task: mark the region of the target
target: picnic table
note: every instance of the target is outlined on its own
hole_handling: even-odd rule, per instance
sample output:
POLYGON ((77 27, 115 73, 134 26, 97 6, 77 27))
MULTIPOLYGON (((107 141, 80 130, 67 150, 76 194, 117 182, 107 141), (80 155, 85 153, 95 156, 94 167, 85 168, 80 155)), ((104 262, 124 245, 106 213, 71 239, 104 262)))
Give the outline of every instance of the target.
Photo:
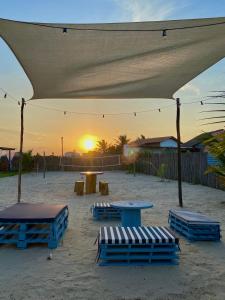
POLYGON ((153 208, 153 204, 151 202, 145 201, 134 201, 130 200, 128 201, 122 201, 112 202, 111 205, 112 207, 119 208, 121 211, 121 222, 123 227, 141 226, 141 209, 153 208))
POLYGON ((85 172, 80 172, 81 175, 85 175, 86 176, 86 180, 85 189, 86 194, 96 193, 96 189, 97 175, 102 175, 103 173, 104 172, 96 171, 83 171, 85 172))

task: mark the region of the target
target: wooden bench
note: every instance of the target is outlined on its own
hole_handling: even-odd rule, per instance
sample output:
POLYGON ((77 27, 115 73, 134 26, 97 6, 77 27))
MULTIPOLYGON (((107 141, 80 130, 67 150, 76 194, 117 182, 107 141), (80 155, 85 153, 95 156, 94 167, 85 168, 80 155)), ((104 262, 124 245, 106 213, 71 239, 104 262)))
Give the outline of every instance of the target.
POLYGON ((100 181, 99 181, 99 191, 101 194, 102 195, 109 195, 109 189, 108 182, 100 181))
POLYGON ((98 236, 98 253, 97 257, 99 266, 122 265, 171 265, 178 264, 179 258, 178 253, 180 249, 179 246, 179 240, 168 228, 160 226, 156 226, 146 227, 144 226, 134 227, 111 226, 107 227, 105 226, 100 228, 98 236))
POLYGON ((101 202, 99 203, 94 203, 92 207, 91 208, 92 213, 93 217, 95 220, 112 219, 119 219, 121 218, 121 214, 120 209, 112 207, 110 204, 110 203, 101 202))
POLYGON ((74 188, 74 192, 76 192, 76 194, 81 196, 84 195, 84 181, 76 181, 75 184, 74 188))
POLYGON ((171 209, 169 212, 169 216, 168 221, 170 225, 171 229, 172 229, 179 233, 191 241, 216 241, 220 240, 221 236, 220 231, 220 224, 219 222, 208 217, 200 213, 184 210, 177 210, 171 209))

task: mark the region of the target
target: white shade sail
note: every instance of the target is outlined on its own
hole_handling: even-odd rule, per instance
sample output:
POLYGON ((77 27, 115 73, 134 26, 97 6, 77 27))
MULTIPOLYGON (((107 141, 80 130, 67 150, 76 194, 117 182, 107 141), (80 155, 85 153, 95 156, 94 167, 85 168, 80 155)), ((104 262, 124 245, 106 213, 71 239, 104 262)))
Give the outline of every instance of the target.
POLYGON ((106 24, 84 24, 86 25, 30 23, 0 19, 0 35, 12 50, 21 64, 31 82, 34 92, 32 99, 55 98, 110 98, 114 99, 131 98, 173 98, 173 94, 185 84, 225 56, 225 18, 207 19, 130 23, 106 24))

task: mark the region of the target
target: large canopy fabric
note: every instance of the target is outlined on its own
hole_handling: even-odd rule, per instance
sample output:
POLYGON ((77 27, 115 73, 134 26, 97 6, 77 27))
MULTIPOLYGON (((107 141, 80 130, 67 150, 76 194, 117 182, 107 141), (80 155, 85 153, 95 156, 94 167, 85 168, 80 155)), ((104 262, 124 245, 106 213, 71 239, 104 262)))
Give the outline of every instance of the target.
POLYGON ((203 71, 221 59, 225 56, 225 18, 207 19, 130 23, 106 24, 87 24, 83 25, 30 23, 0 19, 0 35, 12 50, 23 67, 33 87, 34 93, 32 99, 49 98, 168 98, 173 98, 173 94, 180 88, 203 71))

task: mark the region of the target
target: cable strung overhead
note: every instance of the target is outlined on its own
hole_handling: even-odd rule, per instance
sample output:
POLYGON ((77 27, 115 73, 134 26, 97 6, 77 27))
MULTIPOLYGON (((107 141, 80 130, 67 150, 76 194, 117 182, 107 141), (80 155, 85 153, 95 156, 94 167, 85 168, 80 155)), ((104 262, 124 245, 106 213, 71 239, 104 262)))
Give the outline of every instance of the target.
POLYGON ((0 19, 0 35, 5 41, 15 54, 31 82, 34 92, 32 99, 55 98, 105 98, 120 99, 127 98, 165 98, 172 99, 175 92, 185 84, 225 56, 225 18, 206 19, 131 23, 105 24, 86 24, 86 25, 34 23, 20 22, 0 19))

